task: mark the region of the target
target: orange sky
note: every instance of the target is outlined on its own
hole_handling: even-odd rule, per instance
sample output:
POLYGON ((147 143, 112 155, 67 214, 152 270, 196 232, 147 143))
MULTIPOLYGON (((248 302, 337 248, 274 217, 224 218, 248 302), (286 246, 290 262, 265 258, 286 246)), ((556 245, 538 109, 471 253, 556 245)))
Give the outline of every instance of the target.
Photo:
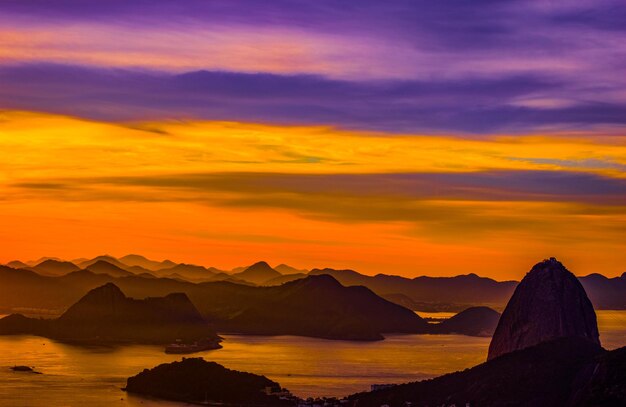
POLYGON ((577 275, 599 272, 612 277, 626 271, 626 204, 623 187, 626 176, 626 137, 567 133, 563 135, 493 136, 477 139, 350 132, 327 127, 285 126, 224 122, 195 122, 105 123, 40 113, 7 111, 0 113, 0 214, 1 262, 56 256, 68 259, 106 254, 121 256, 130 253, 227 269, 261 260, 307 268, 318 267, 352 268, 367 273, 390 273, 408 276, 475 273, 500 279, 520 278, 536 261, 556 255, 577 275), (547 176, 554 185, 554 192, 536 181, 547 176))

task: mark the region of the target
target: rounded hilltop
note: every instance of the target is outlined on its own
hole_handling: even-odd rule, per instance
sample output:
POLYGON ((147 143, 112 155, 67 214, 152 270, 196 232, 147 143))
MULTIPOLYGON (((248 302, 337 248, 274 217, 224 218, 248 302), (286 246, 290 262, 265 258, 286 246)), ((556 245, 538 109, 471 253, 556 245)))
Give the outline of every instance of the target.
POLYGON ((550 340, 563 337, 580 337, 599 345, 599 335, 594 308, 579 280, 556 258, 552 257, 534 265, 517 287, 501 317, 489 348, 488 360, 509 352, 526 348, 550 340))

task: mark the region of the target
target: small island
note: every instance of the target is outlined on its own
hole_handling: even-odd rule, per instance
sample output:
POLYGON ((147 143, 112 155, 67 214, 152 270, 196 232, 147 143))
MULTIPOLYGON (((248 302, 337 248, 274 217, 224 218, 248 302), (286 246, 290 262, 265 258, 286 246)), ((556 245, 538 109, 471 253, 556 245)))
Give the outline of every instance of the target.
POLYGON ((147 369, 133 377, 127 378, 127 384, 124 390, 131 393, 175 401, 204 404, 223 404, 265 406, 293 406, 293 396, 278 384, 264 376, 243 372, 228 369, 214 362, 208 362, 201 358, 183 358, 182 361, 163 364, 151 369, 147 369))
POLYGON ((37 374, 42 374, 41 372, 35 371, 33 367, 31 367, 23 365, 16 365, 10 368, 10 369, 16 372, 23 372, 37 374))

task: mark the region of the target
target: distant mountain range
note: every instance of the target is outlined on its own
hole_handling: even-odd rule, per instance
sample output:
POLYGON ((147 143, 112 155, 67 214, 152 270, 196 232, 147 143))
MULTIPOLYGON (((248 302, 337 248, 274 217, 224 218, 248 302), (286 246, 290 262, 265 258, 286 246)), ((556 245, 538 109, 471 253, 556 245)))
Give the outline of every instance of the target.
MULTIPOLYGON (((99 259, 82 270, 56 277, 40 275, 30 269, 14 269, 0 265, 0 308, 10 312, 36 314, 42 310, 57 309, 59 314, 76 302, 89 290, 111 282, 133 298, 162 297, 174 292, 185 293, 204 318, 220 332, 271 335, 295 335, 348 340, 382 340, 384 333, 454 333, 475 335, 489 335, 495 327, 491 320, 492 316, 486 312, 469 313, 470 317, 458 316, 462 323, 454 319, 453 324, 444 330, 428 323, 411 310, 382 298, 366 287, 360 286, 345 287, 329 274, 312 275, 277 286, 257 286, 226 281, 218 281, 195 283, 178 279, 133 274, 103 260, 99 259)), ((239 273, 258 275, 270 271, 265 263, 239 273)))
MULTIPOLYGON (((247 267, 241 267, 228 271, 183 263, 179 264, 168 260, 156 261, 132 254, 118 258, 106 255, 90 259, 79 259, 68 262, 53 257, 43 258, 35 262, 12 261, 6 265, 17 269, 28 269, 42 275, 53 276, 60 276, 83 269, 87 269, 97 274, 109 274, 116 277, 136 275, 147 278, 158 277, 196 283, 222 281, 227 281, 239 284, 263 286, 276 286, 312 275, 331 275, 344 286, 364 286, 388 300, 413 310, 434 312, 439 311, 457 312, 472 306, 486 306, 501 310, 517 285, 518 281, 498 281, 473 274, 461 275, 453 277, 429 277, 425 276, 413 278, 382 274, 368 276, 349 269, 339 270, 330 268, 307 270, 298 269, 282 264, 273 268, 267 263, 262 261, 247 267), (115 269, 102 262, 114 265, 115 269)), ((626 309, 626 272, 620 277, 608 278, 600 274, 593 274, 578 278, 596 309, 626 309)))
POLYGON ((174 292, 182 292, 186 294, 209 322, 222 332, 276 335, 280 334, 310 336, 334 339, 369 340, 381 340, 384 332, 425 332, 428 324, 412 311, 382 299, 365 287, 345 287, 329 276, 312 276, 280 286, 268 287, 255 287, 227 282, 193 283, 164 278, 146 278, 133 275, 116 277, 106 274, 93 273, 89 268, 58 277, 41 276, 30 270, 17 270, 0 266, 0 301, 3 307, 16 309, 50 308, 65 309, 75 302, 88 290, 106 283, 113 283, 134 298, 164 296, 174 292))

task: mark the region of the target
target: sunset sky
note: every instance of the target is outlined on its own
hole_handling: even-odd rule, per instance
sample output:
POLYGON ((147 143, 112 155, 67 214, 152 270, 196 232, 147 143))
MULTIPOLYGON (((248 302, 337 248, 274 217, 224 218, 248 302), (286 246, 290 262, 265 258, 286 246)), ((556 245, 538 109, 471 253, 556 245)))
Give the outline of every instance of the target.
POLYGON ((228 269, 261 260, 306 268, 319 267, 352 268, 364 273, 446 276, 473 273, 498 279, 520 279, 536 261, 555 255, 578 276, 597 272, 614 277, 626 271, 626 3, 622 1, 324 1, 152 1, 0 0, 0 263, 49 256, 72 258, 137 253, 150 257, 228 269))

